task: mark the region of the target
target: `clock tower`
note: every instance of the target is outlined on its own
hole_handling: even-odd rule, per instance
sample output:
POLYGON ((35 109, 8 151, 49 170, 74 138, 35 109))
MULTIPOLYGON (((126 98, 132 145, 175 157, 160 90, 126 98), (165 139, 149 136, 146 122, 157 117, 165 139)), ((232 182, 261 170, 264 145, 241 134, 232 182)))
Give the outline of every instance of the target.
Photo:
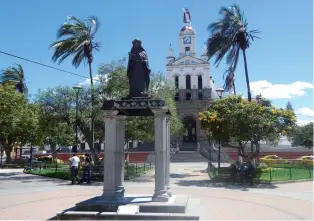
POLYGON ((184 9, 184 13, 183 26, 180 31, 179 36, 179 57, 187 56, 196 56, 196 33, 192 26, 191 25, 191 17, 189 12, 188 9, 184 9))

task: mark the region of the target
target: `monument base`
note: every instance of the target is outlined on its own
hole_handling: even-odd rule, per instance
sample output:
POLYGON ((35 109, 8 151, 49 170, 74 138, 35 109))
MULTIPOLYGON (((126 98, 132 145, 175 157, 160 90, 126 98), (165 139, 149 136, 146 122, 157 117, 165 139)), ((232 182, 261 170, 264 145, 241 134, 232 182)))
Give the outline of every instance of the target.
POLYGON ((199 216, 194 215, 186 212, 188 205, 188 196, 182 195, 175 195, 171 196, 168 202, 153 202, 153 195, 127 195, 127 196, 119 198, 115 200, 111 200, 101 197, 96 197, 79 203, 73 208, 57 213, 57 220, 128 220, 199 220, 199 216))

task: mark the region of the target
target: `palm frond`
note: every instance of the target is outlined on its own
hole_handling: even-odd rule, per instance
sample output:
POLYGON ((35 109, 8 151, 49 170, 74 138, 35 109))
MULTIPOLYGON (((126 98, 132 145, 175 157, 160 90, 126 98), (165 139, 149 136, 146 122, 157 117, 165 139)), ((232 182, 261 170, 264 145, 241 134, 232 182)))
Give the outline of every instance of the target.
POLYGON ((76 68, 84 61, 92 62, 92 49, 99 51, 100 46, 100 42, 92 42, 99 27, 99 23, 97 18, 93 16, 86 19, 82 21, 73 16, 69 16, 65 23, 59 28, 57 34, 57 38, 64 38, 51 44, 49 48, 54 48, 54 52, 52 57, 52 61, 54 62, 58 61, 59 65, 67 58, 71 55, 73 55, 72 63, 76 68))

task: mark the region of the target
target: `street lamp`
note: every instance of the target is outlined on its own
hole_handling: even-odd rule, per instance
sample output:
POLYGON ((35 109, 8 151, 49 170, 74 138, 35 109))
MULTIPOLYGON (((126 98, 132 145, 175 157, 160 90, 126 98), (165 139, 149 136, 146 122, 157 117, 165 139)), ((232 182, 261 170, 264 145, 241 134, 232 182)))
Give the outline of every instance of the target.
POLYGON ((78 149, 78 96, 81 89, 82 91, 82 87, 78 85, 76 86, 71 87, 75 90, 76 94, 76 148, 72 148, 72 152, 76 153, 78 149))
POLYGON ((224 89, 223 88, 219 88, 217 89, 216 90, 216 91, 220 99, 222 98, 222 94, 224 91, 224 89))
MULTIPOLYGON (((220 129, 219 144, 218 159, 218 174, 220 174, 220 161, 221 145, 221 128, 218 129, 220 129)), ((222 88, 217 88, 216 91, 220 99, 222 98, 222 94, 224 91, 224 89, 222 88)))

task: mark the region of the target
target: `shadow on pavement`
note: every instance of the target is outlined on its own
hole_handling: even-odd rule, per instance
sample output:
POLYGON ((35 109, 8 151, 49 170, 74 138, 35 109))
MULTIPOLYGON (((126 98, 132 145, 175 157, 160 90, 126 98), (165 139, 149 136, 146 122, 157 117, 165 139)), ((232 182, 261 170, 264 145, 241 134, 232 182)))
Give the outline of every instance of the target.
POLYGON ((0 171, 0 178, 3 177, 7 177, 16 175, 21 174, 20 172, 16 172, 2 173, 0 171))
POLYGON ((213 182, 209 180, 181 180, 175 183, 176 184, 179 186, 183 186, 187 187, 191 186, 202 187, 219 188, 234 189, 245 191, 246 191, 249 189, 273 189, 277 188, 277 186, 273 184, 269 183, 266 183, 254 184, 254 186, 250 186, 247 184, 235 184, 235 185, 228 183, 223 183, 213 182))
POLYGON ((171 173, 170 176, 170 178, 179 178, 192 177, 199 176, 199 175, 185 174, 181 174, 171 173))

